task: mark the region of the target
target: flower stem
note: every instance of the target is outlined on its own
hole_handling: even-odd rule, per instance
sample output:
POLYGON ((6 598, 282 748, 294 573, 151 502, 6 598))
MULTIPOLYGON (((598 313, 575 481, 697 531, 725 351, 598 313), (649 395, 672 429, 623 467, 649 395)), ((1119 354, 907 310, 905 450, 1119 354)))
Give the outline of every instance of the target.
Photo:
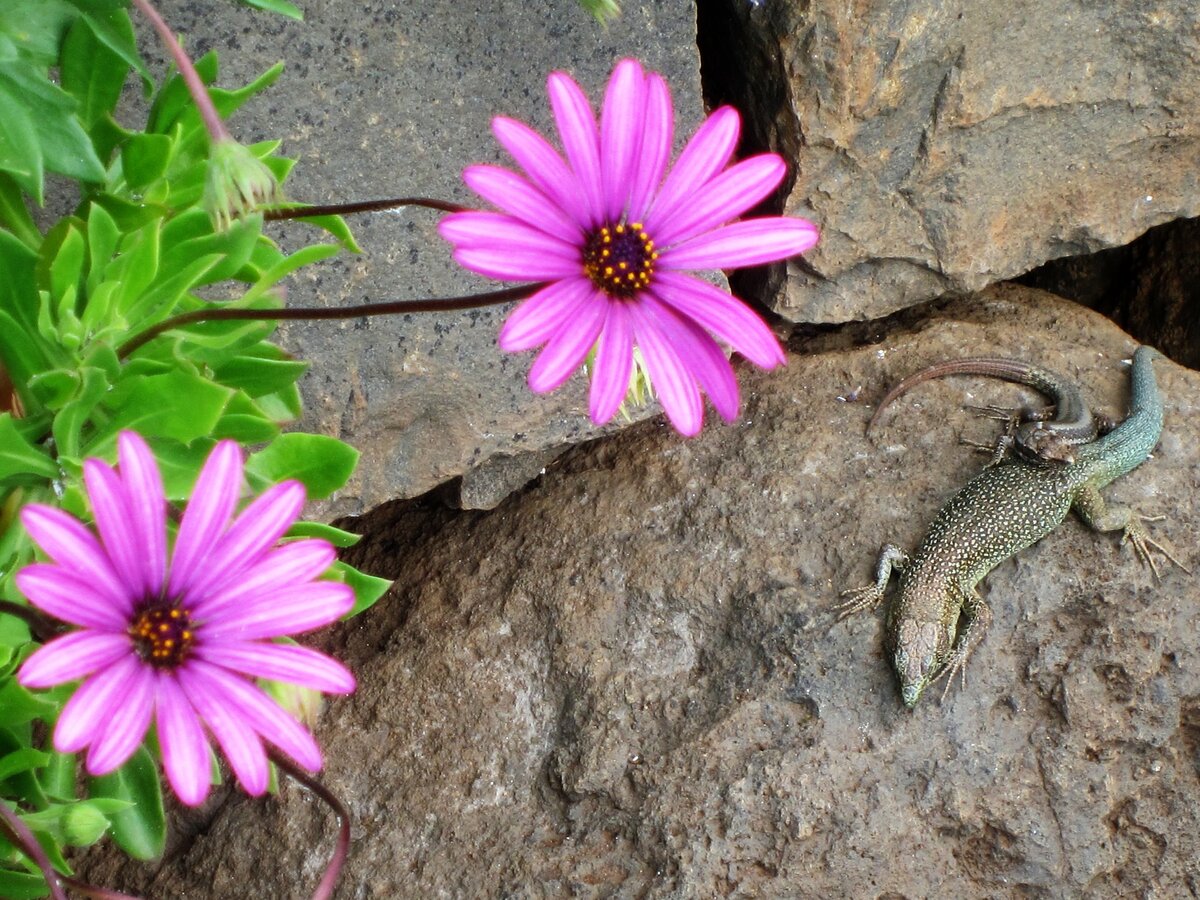
POLYGON ((210 96, 194 65, 166 23, 148 0, 132 0, 133 4, 148 18, 170 53, 201 117, 211 140, 214 144, 220 141, 231 139, 228 131, 212 103, 210 96))
POLYGON ((302 205, 291 207, 263 210, 264 221, 274 221, 328 215, 344 215, 393 209, 409 206, 419 206, 447 212, 458 212, 468 210, 465 206, 429 198, 414 197, 410 198, 380 199, 337 204, 317 205, 302 205))
POLYGON ((271 748, 268 752, 269 757, 274 764, 328 805, 339 819, 339 833, 333 854, 322 878, 312 896, 312 900, 328 900, 332 895, 341 871, 349 852, 351 836, 351 816, 344 804, 318 779, 306 772, 277 750, 271 748))
POLYGON ((121 345, 117 351, 119 358, 125 359, 152 339, 171 329, 198 322, 228 320, 257 321, 288 320, 322 320, 426 312, 443 312, 499 305, 527 297, 546 285, 542 282, 481 294, 444 298, 360 304, 347 307, 300 307, 269 310, 220 307, 208 307, 170 317, 142 331, 121 345))

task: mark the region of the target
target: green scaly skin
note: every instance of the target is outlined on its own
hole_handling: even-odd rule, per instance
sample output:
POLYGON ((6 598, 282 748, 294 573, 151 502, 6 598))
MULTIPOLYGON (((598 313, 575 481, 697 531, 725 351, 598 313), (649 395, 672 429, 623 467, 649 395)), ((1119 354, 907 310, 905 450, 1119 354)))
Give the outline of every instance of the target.
POLYGON ((844 593, 849 599, 840 606, 842 616, 878 605, 893 569, 901 570, 899 592, 886 613, 885 647, 899 679, 903 703, 912 709, 930 683, 947 675, 947 690, 955 672, 960 672, 991 621, 991 611, 975 592, 976 585, 996 566, 1048 534, 1060 524, 1072 508, 1095 531, 1122 530, 1142 560, 1158 575, 1149 550, 1157 549, 1174 562, 1167 550, 1147 536, 1137 516, 1126 508, 1106 505, 1099 490, 1143 462, 1158 442, 1164 413, 1151 362, 1161 354, 1145 345, 1135 352, 1131 372, 1131 410, 1127 418, 1107 435, 1076 448, 1073 464, 1048 466, 1013 456, 985 469, 942 508, 916 552, 908 559, 895 545, 887 545, 880 556, 874 585, 844 593), (965 625, 959 630, 960 613, 965 625))

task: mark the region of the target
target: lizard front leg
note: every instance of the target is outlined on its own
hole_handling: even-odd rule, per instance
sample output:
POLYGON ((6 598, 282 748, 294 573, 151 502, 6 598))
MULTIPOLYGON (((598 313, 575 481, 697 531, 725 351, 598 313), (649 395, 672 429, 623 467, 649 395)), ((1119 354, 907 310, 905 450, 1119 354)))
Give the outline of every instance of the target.
POLYGON ((883 547, 876 563, 876 580, 872 585, 844 591, 839 595, 848 599, 835 606, 840 621, 857 612, 877 606, 882 599, 888 582, 893 571, 902 571, 908 560, 907 555, 898 547, 889 543, 883 547))
POLYGON ((1124 505, 1108 505, 1098 490, 1090 486, 1084 486, 1073 500, 1073 509, 1088 526, 1097 532, 1123 531, 1122 543, 1131 543, 1139 559, 1150 568, 1156 579, 1160 577, 1159 569, 1151 554, 1151 550, 1157 550, 1169 561, 1190 574, 1190 570, 1175 558, 1165 545, 1151 538, 1141 523, 1142 518, 1124 505))
POLYGON ((965 665, 971 653, 983 638, 992 621, 992 611, 973 589, 967 589, 954 584, 950 589, 961 601, 962 614, 966 621, 964 626, 960 629, 952 651, 941 669, 933 679, 933 682, 946 676, 946 684, 941 698, 943 702, 948 693, 956 672, 959 674, 961 683, 965 690, 965 665))

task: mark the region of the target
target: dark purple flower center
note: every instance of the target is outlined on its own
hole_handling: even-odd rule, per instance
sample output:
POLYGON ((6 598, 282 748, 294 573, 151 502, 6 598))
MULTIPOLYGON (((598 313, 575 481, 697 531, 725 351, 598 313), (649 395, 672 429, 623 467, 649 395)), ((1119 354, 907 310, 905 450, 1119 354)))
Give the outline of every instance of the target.
POLYGON ((128 631, 133 640, 136 652, 142 660, 157 668, 175 668, 183 663, 194 642, 194 633, 190 616, 187 611, 176 607, 152 607, 144 610, 137 615, 131 624, 128 631))
POLYGON ((654 249, 654 244, 640 222, 604 226, 588 235, 583 248, 584 269, 591 282, 612 297, 629 298, 648 287, 658 255, 654 249))

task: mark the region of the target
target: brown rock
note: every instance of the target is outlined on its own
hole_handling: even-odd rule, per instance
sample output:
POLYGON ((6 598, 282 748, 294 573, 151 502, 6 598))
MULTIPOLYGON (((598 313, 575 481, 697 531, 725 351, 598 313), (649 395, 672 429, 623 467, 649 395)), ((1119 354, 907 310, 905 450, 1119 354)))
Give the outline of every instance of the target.
MULTIPOLYGON (((970 378, 925 384, 899 402, 872 441, 861 434, 873 403, 894 380, 933 360, 966 354, 1016 355, 1079 379, 1097 407, 1123 412, 1131 340, 1100 316, 1047 294, 1001 287, 909 318, 876 344, 857 342, 849 329, 809 341, 780 374, 744 374, 746 418, 686 442, 655 422, 571 452, 535 484, 489 513, 454 513, 431 502, 393 505, 358 523, 367 531, 359 562, 398 580, 389 596, 334 638, 361 678, 357 696, 331 704, 320 733, 328 752, 328 781, 356 811, 356 841, 338 896, 960 897, 1186 895, 1200 887, 1200 790, 1195 767, 1200 724, 1200 597, 1194 576, 1170 568, 1157 583, 1111 535, 1094 535, 1075 519, 991 574, 983 586, 995 623, 967 667, 968 686, 905 711, 880 650, 880 619, 866 615, 836 625, 831 610, 840 589, 866 582, 881 542, 914 546, 939 506, 984 464, 959 438, 988 439, 991 425, 962 411, 963 402, 1013 402, 1020 389, 970 378)), ((156 897, 300 896, 314 884, 329 848, 328 816, 306 794, 288 785, 279 798, 255 802, 233 794, 152 873, 131 864, 93 868, 91 876, 156 897)), ((1150 527, 1196 569, 1197 376, 1165 360, 1156 366, 1166 402, 1166 427, 1156 455, 1105 493, 1167 519, 1150 527)))

